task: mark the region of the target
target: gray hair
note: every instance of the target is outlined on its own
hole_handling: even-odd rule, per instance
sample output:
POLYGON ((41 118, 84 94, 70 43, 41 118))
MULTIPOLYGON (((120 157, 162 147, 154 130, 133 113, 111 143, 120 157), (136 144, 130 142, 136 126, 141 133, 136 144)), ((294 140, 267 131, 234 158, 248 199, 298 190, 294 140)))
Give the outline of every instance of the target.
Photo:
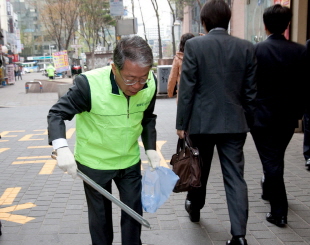
POLYGON ((141 67, 152 67, 153 61, 153 56, 152 51, 149 45, 148 44, 142 37, 138 36, 135 36, 131 37, 125 37, 120 40, 117 44, 114 50, 113 55, 113 61, 116 66, 119 70, 122 70, 123 66, 124 66, 125 60, 128 60, 139 65, 141 67))

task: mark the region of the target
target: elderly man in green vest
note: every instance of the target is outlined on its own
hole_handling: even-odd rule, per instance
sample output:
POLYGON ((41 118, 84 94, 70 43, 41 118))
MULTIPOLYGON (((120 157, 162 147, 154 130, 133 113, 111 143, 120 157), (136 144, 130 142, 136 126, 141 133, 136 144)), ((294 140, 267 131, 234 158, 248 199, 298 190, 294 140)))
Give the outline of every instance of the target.
MULTIPOLYGON (((151 71, 153 60, 152 50, 147 43, 140 36, 122 38, 117 44, 113 54, 113 64, 83 73, 75 78, 75 84, 50 110, 48 114, 48 126, 49 142, 57 152, 57 158, 58 166, 74 178, 77 174, 77 168, 105 189, 111 192, 112 179, 118 188, 121 200, 128 206, 142 216, 141 191, 141 169, 140 150, 137 138, 141 136, 151 167, 155 168, 159 166, 160 158, 156 150, 156 131, 155 127, 156 117, 153 113, 155 104, 157 83, 155 76, 151 71), (73 156, 69 148, 65 136, 66 130, 64 120, 72 120, 76 114, 76 142, 73 156)), ((111 202, 88 185, 84 184, 85 193, 88 205, 89 227, 92 240, 92 244, 111 245, 113 241, 113 231, 111 202)), ((122 211, 121 222, 122 245, 141 245, 141 225, 134 219, 122 211)))

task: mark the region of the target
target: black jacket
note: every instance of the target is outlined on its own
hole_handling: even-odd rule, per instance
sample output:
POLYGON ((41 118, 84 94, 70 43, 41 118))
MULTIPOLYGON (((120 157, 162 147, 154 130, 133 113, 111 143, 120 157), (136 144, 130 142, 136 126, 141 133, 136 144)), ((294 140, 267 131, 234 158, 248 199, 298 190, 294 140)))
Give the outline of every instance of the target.
POLYGON ((248 122, 251 123, 255 107, 256 85, 254 81, 254 77, 256 68, 256 62, 253 44, 248 41, 231 36, 225 30, 213 30, 204 36, 192 38, 186 41, 180 83, 176 125, 176 129, 183 130, 188 130, 190 134, 210 134, 233 133, 244 133, 250 130, 248 122))
POLYGON ((305 100, 307 90, 306 83, 309 83, 309 78, 306 74, 307 69, 306 50, 305 46, 288 40, 283 35, 271 34, 266 40, 255 45, 255 49, 257 60, 257 74, 256 78, 257 84, 257 108, 255 114, 255 127, 277 127, 282 126, 286 127, 297 126, 298 119, 301 119, 305 109, 305 100))

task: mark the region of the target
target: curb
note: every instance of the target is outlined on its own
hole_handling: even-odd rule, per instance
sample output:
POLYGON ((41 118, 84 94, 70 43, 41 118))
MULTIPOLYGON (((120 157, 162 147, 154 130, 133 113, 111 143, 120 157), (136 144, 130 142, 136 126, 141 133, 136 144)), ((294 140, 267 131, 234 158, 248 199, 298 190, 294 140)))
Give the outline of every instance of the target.
MULTIPOLYGON (((169 96, 168 98, 168 94, 164 94, 160 93, 162 94, 157 93, 156 96, 157 99, 165 99, 169 98, 170 100, 169 96)), ((171 98, 176 98, 174 97, 170 98, 173 99, 171 98)))

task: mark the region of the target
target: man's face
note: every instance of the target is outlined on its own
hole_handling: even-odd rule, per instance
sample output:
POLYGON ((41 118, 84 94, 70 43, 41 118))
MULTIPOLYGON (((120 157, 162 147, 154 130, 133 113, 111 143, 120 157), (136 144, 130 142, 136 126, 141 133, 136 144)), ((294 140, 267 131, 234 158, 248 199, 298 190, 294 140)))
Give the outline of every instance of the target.
POLYGON ((141 67, 135 63, 127 60, 125 62, 122 70, 118 70, 115 65, 116 64, 112 64, 112 71, 115 77, 116 82, 125 95, 129 96, 133 96, 137 94, 144 86, 144 84, 139 83, 147 80, 150 69, 150 67, 141 67), (127 85, 126 83, 130 84, 135 82, 135 84, 131 85, 127 85))

